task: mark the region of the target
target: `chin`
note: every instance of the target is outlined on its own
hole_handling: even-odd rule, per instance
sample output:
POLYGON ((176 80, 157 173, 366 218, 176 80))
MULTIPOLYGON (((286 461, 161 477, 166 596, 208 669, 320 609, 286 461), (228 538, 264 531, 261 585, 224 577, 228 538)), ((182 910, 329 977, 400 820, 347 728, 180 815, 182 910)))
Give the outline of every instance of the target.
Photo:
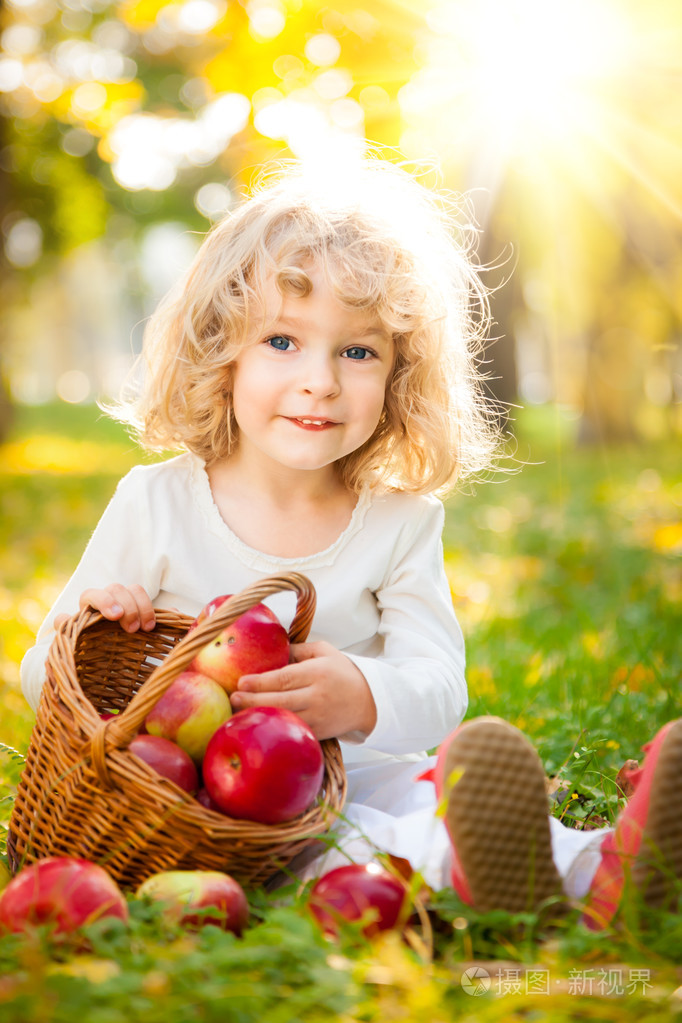
POLYGON ((275 459, 278 465, 285 469, 300 472, 317 472, 331 468, 339 458, 343 457, 343 454, 322 455, 318 452, 314 453, 302 452, 297 456, 290 448, 286 452, 282 452, 280 457, 275 459))

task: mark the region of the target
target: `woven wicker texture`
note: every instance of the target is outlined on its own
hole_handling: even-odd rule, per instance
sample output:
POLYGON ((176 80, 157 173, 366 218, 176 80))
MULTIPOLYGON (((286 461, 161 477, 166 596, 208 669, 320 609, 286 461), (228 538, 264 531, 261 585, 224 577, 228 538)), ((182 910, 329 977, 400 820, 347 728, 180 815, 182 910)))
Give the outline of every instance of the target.
POLYGON ((173 783, 165 779, 127 749, 151 708, 204 645, 244 612, 277 591, 295 592, 298 606, 288 634, 292 643, 306 640, 315 609, 315 592, 309 580, 296 572, 267 578, 235 595, 188 635, 191 617, 157 609, 155 630, 130 634, 89 608, 68 620, 58 629, 47 659, 47 676, 10 824, 8 850, 13 870, 43 857, 64 855, 82 857, 103 865, 123 887, 134 887, 157 871, 172 869, 212 869, 226 871, 246 885, 262 883, 330 827, 345 800, 346 780, 338 741, 323 740, 325 773, 319 801, 296 819, 273 826, 232 819, 207 809, 173 783), (119 710, 115 718, 102 722, 100 713, 119 710))

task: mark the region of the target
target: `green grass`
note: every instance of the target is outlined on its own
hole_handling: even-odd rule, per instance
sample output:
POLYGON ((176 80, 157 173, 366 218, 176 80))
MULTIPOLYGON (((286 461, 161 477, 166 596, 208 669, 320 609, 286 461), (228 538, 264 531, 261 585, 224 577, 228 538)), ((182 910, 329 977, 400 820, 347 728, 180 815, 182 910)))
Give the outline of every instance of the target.
POLYGON ((548 451, 537 443, 528 448, 521 442, 518 449, 531 464, 505 481, 480 487, 476 499, 458 497, 449 502, 445 536, 447 564, 456 604, 467 635, 471 714, 497 713, 525 730, 533 738, 551 776, 561 769, 568 780, 611 787, 608 781, 627 758, 638 758, 640 748, 666 720, 679 715, 682 650, 679 641, 681 616, 682 488, 678 448, 548 451))
MULTIPOLYGON (((453 599, 467 639, 471 715, 496 713, 523 728, 537 746, 548 774, 560 780, 553 812, 576 827, 595 815, 612 820, 620 806, 616 772, 668 718, 680 715, 682 490, 678 445, 583 451, 570 446, 570 425, 554 414, 536 409, 518 422, 518 472, 448 500, 444 543, 453 599)), ((548 935, 535 918, 471 913, 448 891, 439 894, 406 943, 393 934, 370 946, 351 927, 334 946, 323 939, 308 918, 300 895, 294 887, 276 897, 252 892, 253 924, 240 941, 207 927, 199 936, 171 930, 151 909, 133 902, 130 927, 92 928, 89 949, 59 946, 42 933, 31 939, 0 938, 0 1020, 83 1020, 88 1023, 218 1021, 416 1020, 428 1023, 461 1018, 484 1020, 663 1019, 679 1016, 682 1001, 672 994, 682 982, 682 916, 672 913, 649 914, 633 899, 613 930, 591 935, 574 914, 548 935), (492 975, 490 994, 472 998, 459 983, 464 966, 482 960, 492 975), (550 980, 548 994, 532 985, 538 978, 550 980)), ((19 691, 19 663, 39 624, 77 560, 119 477, 142 457, 121 429, 88 407, 52 406, 21 410, 8 443, 0 449, 0 521, 4 543, 0 589, 0 822, 7 822, 33 718, 19 691)), ((522 790, 508 814, 520 813, 522 790)))

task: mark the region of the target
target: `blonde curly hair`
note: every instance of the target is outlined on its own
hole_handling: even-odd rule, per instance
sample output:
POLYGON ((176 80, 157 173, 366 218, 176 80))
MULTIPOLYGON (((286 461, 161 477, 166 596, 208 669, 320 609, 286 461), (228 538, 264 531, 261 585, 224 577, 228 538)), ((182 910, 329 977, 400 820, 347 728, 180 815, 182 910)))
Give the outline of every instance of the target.
POLYGON ((274 278, 281 293, 304 296, 313 288, 305 266, 321 265, 337 299, 346 306, 375 314, 394 343, 394 363, 387 382, 383 413, 372 437, 357 450, 339 460, 338 468, 343 484, 357 493, 367 481, 414 493, 444 493, 460 480, 491 468, 499 443, 495 414, 482 394, 479 358, 489 319, 487 297, 473 257, 474 227, 460 221, 467 205, 430 191, 405 170, 384 160, 366 159, 353 175, 327 186, 310 180, 300 165, 289 165, 261 178, 251 195, 211 229, 181 282, 165 297, 146 325, 142 356, 144 371, 136 393, 107 411, 132 426, 141 445, 150 451, 189 450, 209 463, 229 457, 240 438, 231 403, 231 370, 261 314, 265 282, 274 278))

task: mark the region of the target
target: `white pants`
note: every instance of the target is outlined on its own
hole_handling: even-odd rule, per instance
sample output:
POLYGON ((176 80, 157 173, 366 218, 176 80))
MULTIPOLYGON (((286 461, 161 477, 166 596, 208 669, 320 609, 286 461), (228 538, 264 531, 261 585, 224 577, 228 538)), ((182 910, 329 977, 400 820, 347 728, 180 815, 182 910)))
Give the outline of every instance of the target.
MULTIPOLYGON (((379 851, 409 860, 412 868, 420 872, 429 886, 436 890, 450 885, 450 841, 443 820, 435 816, 436 802, 435 785, 430 781, 415 781, 415 777, 436 764, 434 756, 418 762, 389 761, 376 765, 347 768, 348 795, 341 819, 332 830, 333 845, 321 853, 319 848, 307 850, 292 862, 289 869, 305 881, 350 862, 363 863, 370 862, 379 851)), ((553 857, 567 895, 579 899, 586 894, 599 863, 601 842, 611 829, 606 828, 595 831, 582 831, 568 828, 555 818, 549 817, 553 857)))

